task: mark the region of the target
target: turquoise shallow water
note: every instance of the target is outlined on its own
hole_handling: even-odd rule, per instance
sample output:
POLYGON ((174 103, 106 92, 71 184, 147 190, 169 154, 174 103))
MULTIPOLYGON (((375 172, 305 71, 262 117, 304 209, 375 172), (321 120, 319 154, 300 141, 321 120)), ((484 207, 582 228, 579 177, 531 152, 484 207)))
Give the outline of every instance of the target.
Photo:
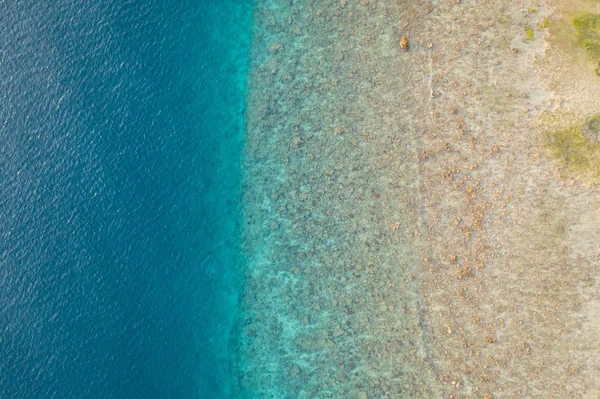
POLYGON ((230 398, 229 335, 236 312, 238 289, 238 263, 239 161, 243 139, 243 99, 251 18, 251 2, 242 0, 152 1, 50 1, 0 3, 0 135, 0 282, 3 288, 0 293, 0 398, 230 398))

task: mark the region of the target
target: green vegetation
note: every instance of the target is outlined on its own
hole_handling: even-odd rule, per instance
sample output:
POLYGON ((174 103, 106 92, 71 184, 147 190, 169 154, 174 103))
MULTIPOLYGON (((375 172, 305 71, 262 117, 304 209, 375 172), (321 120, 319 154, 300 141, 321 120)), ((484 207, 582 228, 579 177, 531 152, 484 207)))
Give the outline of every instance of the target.
POLYGON ((497 22, 504 26, 505 26, 509 25, 512 21, 512 17, 508 14, 504 13, 499 16, 497 22))
POLYGON ((597 64, 600 60, 600 15, 592 14, 579 14, 573 21, 573 25, 577 31, 577 35, 576 39, 578 44, 585 48, 586 52, 593 62, 597 64))
POLYGON ((562 165, 566 170, 567 174, 574 175, 591 175, 595 180, 600 181, 600 142, 590 139, 584 135, 584 129, 600 121, 600 116, 595 116, 588 121, 583 127, 579 126, 575 126, 554 130, 547 133, 547 146, 550 152, 562 165))
POLYGON ((525 27, 525 32, 527 41, 528 40, 532 40, 534 39, 534 35, 532 27, 528 25, 528 26, 525 27))
POLYGON ((539 28, 541 29, 545 29, 549 27, 549 20, 546 18, 544 18, 538 25, 539 28))

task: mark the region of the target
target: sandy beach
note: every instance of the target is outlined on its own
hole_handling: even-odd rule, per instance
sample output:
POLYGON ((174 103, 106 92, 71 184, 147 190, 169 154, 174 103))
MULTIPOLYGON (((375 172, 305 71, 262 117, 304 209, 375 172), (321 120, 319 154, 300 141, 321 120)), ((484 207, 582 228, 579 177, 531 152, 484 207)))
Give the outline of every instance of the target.
POLYGON ((600 390, 600 205, 595 142, 579 139, 589 118, 600 111, 600 79, 595 72, 593 46, 581 35, 596 28, 577 15, 600 15, 600 6, 593 2, 474 0, 418 1, 351 0, 256 0, 246 107, 246 146, 244 156, 243 236, 245 260, 244 289, 235 340, 236 398, 599 398, 600 390), (587 22, 585 28, 574 27, 572 20, 587 22))

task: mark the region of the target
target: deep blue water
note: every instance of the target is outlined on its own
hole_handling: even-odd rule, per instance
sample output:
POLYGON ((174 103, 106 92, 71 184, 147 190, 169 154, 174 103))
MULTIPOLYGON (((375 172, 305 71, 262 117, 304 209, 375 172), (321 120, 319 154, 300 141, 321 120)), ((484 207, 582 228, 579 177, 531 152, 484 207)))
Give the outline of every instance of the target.
POLYGON ((0 1, 0 399, 60 398, 229 398, 227 345, 237 297, 239 159, 243 136, 243 97, 246 56, 251 19, 251 0, 87 0, 19 1, 0 1))

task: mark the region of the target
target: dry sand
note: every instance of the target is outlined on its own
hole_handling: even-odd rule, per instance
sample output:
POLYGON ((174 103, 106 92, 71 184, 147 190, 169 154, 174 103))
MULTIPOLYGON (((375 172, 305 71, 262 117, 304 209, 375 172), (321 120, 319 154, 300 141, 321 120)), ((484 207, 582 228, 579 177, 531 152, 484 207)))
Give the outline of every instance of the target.
POLYGON ((578 120, 600 110, 600 82, 575 50, 569 52, 568 28, 553 30, 575 6, 589 9, 594 4, 583 1, 566 10, 558 1, 454 0, 441 1, 345 0, 255 0, 255 37, 251 50, 244 171, 244 247, 246 255, 245 286, 236 342, 236 398, 600 398, 600 204, 597 184, 584 176, 570 176, 547 151, 544 120, 578 120), (537 27, 550 20, 549 28, 537 27))

